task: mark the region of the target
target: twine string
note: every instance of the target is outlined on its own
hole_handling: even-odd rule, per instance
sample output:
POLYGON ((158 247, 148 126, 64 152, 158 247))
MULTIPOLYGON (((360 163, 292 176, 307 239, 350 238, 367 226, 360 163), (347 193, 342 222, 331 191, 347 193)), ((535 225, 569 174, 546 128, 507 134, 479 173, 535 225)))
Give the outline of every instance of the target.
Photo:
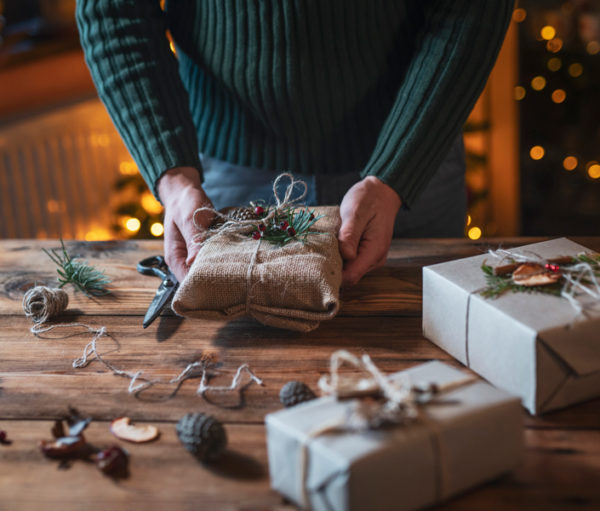
POLYGON ((26 293, 23 300, 23 308, 26 316, 31 318, 35 323, 29 330, 37 337, 56 329, 80 327, 93 334, 91 341, 86 345, 81 356, 72 362, 72 367, 76 369, 83 368, 89 365, 95 358, 115 375, 129 378, 128 394, 136 394, 157 384, 176 385, 176 391, 184 381, 195 376, 192 372, 199 366, 202 370, 202 378, 197 393, 202 394, 207 390, 215 390, 219 392, 238 389, 240 385, 241 375, 244 370, 250 375, 250 383, 255 382, 263 386, 263 381, 253 373, 247 364, 243 364, 239 367, 231 385, 227 387, 214 387, 206 385, 206 373, 212 361, 207 357, 190 363, 176 376, 168 380, 158 379, 150 379, 143 376, 143 371, 139 370, 134 372, 124 370, 116 366, 102 357, 98 350, 98 342, 100 338, 109 336, 105 327, 95 328, 84 323, 78 322, 44 325, 47 320, 64 311, 68 303, 68 295, 64 290, 50 288, 43 286, 36 286, 26 293))
POLYGON ((60 314, 66 310, 68 303, 68 295, 63 289, 37 285, 27 291, 24 295, 22 304, 25 315, 33 321, 35 325, 43 324, 49 319, 60 314))
POLYGON ((242 385, 242 373, 245 372, 250 378, 250 384, 254 382, 261 386, 264 385, 263 381, 253 373, 248 364, 244 363, 238 367, 237 371, 229 386, 212 386, 207 384, 207 371, 205 367, 203 370, 201 380, 196 394, 203 395, 206 391, 219 392, 226 392, 239 389, 242 385))

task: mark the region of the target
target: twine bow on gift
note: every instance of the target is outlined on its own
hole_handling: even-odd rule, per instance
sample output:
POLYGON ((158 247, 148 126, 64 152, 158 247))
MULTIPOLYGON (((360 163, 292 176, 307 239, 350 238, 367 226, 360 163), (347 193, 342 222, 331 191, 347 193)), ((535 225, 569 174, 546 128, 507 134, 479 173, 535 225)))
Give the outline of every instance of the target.
MULTIPOLYGON (((199 231, 194 237, 194 243, 201 243, 213 236, 224 234, 236 234, 246 236, 254 230, 257 220, 255 219, 235 219, 211 207, 202 207, 195 210, 192 218, 194 225, 199 231), (196 218, 198 213, 208 212, 223 222, 207 229, 198 223, 196 218)), ((268 213, 259 219, 263 223, 267 223, 288 208, 294 206, 301 206, 301 201, 305 199, 308 189, 306 182, 301 180, 296 180, 291 173, 284 172, 277 177, 273 183, 273 193, 276 203, 274 207, 270 207, 268 213), (290 183, 286 187, 283 198, 280 197, 278 188, 284 179, 289 179, 290 183), (294 197, 294 193, 300 188, 300 193, 294 197)))
POLYGON ((302 444, 300 455, 300 472, 302 480, 302 507, 311 508, 307 490, 308 448, 310 441, 322 435, 329 433, 359 432, 393 426, 400 427, 419 421, 428 431, 437 463, 435 474, 436 500, 440 500, 446 493, 446 483, 444 453, 438 425, 422 412, 422 407, 431 402, 443 394, 472 383, 477 379, 473 376, 466 375, 462 378, 443 384, 433 382, 422 384, 413 384, 407 374, 384 375, 366 353, 359 358, 344 350, 338 350, 330 356, 330 375, 323 375, 319 381, 319 386, 323 394, 333 396, 340 400, 355 400, 346 417, 324 424, 309 432, 302 444), (344 362, 362 371, 363 375, 349 374, 340 374, 339 370, 344 362))

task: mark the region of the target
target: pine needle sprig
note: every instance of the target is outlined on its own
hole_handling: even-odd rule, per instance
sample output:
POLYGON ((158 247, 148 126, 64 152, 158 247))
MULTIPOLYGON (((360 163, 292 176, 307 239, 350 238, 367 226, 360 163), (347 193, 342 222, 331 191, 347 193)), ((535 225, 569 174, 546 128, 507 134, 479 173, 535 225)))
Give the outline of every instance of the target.
MULTIPOLYGON (((254 230, 251 235, 256 239, 261 239, 282 246, 293 240, 305 242, 309 234, 323 234, 318 231, 310 230, 314 225, 324 215, 317 215, 314 210, 310 210, 306 208, 298 209, 292 207, 288 207, 275 214, 267 223, 261 222, 254 225, 254 230)), ((267 217, 270 211, 270 207, 266 206, 261 216, 267 217)))
MULTIPOLYGON (((563 289, 563 278, 555 283, 541 286, 525 286, 515 283, 512 277, 512 273, 508 273, 500 275, 495 275, 493 267, 484 264, 480 267, 485 275, 487 286, 479 292, 483 297, 493 299, 498 297, 507 292, 540 293, 556 296, 560 296, 563 289)), ((587 263, 597 279, 600 278, 600 254, 592 253, 583 253, 574 256, 570 262, 561 265, 562 270, 568 270, 579 263, 587 263)), ((591 280, 584 277, 579 281, 583 284, 592 284, 591 280)))
POLYGON ((479 292, 485 298, 495 299, 507 292, 538 293, 560 296, 563 285, 558 283, 544 286, 525 286, 517 284, 512 280, 512 274, 500 275, 495 275, 492 267, 484 264, 481 268, 485 275, 487 287, 479 292))
POLYGON ((55 249, 46 250, 42 249, 48 256, 59 268, 57 268, 59 288, 61 288, 67 284, 71 284, 76 288, 88 296, 96 297, 105 295, 111 293, 106 287, 111 281, 103 272, 91 266, 85 261, 70 256, 67 251, 62 238, 61 241, 61 250, 55 249))

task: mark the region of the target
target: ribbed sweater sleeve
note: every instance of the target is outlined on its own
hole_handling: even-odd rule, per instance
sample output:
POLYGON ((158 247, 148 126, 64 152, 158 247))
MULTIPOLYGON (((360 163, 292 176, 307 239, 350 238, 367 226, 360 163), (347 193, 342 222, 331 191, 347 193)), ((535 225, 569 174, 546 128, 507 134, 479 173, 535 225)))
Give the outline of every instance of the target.
POLYGON ((414 54, 392 108, 381 130, 373 152, 363 172, 363 176, 374 175, 394 188, 402 199, 404 206, 409 207, 441 164, 482 90, 500 49, 513 9, 513 0, 496 0, 489 2, 469 0, 431 0, 423 3, 424 25, 416 45, 414 54))
POLYGON ((177 62, 170 49, 166 34, 167 24, 158 0, 77 0, 76 17, 87 64, 100 96, 148 185, 157 197, 156 184, 161 174, 171 168, 179 166, 192 166, 201 171, 195 130, 189 110, 187 93, 178 75, 177 62))

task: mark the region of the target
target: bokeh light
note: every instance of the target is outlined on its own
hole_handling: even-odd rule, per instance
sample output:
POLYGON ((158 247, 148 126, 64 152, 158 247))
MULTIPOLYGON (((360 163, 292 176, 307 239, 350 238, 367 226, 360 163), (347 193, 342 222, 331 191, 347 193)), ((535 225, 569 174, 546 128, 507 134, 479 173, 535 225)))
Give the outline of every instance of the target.
POLYGON ((527 13, 525 9, 523 8, 518 8, 513 11, 513 14, 512 18, 515 22, 519 23, 523 22, 526 18, 527 17, 527 13))
POLYGON ((126 229, 132 233, 136 233, 140 229, 141 225, 140 219, 132 217, 130 217, 125 220, 124 224, 126 229))
POLYGON ((566 92, 562 89, 556 89, 552 94, 552 101, 555 103, 559 104, 565 101, 566 97, 566 92))
POLYGON ((583 73, 583 68, 582 64, 578 63, 574 63, 569 66, 568 71, 569 75, 575 78, 580 77, 583 73))
POLYGON ((556 57, 553 57, 548 60, 547 65, 548 69, 551 71, 555 72, 559 70, 562 66, 562 62, 560 58, 556 57))
POLYGON ((151 234, 156 237, 157 237, 161 236, 164 232, 164 228, 162 223, 158 222, 151 224, 150 230, 151 234))
POLYGON ((515 100, 519 101, 525 98, 526 94, 526 90, 524 87, 520 86, 516 86, 514 89, 514 96, 515 100))
POLYGON ((563 166, 565 170, 570 171, 574 170, 577 166, 578 165, 578 161, 576 157, 572 156, 567 156, 563 161, 563 166))
POLYGON ((541 37, 545 40, 551 40, 555 37, 556 33, 556 32, 555 28, 549 25, 547 25, 542 28, 540 32, 541 37))
POLYGON ((530 149, 530 155, 531 159, 536 160, 540 160, 544 157, 545 153, 545 151, 543 147, 538 145, 534 146, 530 149))
POLYGON ((591 165, 590 165, 587 171, 590 178, 595 179, 599 179, 600 177, 600 165, 596 163, 591 165))
POLYGON ((553 53, 557 53, 561 50, 563 46, 563 40, 557 37, 548 41, 547 40, 546 47, 548 51, 553 53))
POLYGON ((479 227, 476 226, 472 227, 468 230, 468 237, 473 240, 477 240, 477 239, 481 238, 482 232, 482 231, 479 227))
POLYGON ((543 90, 545 88, 546 84, 546 79, 542 76, 535 76, 531 81, 531 86, 534 90, 539 91, 543 90))

